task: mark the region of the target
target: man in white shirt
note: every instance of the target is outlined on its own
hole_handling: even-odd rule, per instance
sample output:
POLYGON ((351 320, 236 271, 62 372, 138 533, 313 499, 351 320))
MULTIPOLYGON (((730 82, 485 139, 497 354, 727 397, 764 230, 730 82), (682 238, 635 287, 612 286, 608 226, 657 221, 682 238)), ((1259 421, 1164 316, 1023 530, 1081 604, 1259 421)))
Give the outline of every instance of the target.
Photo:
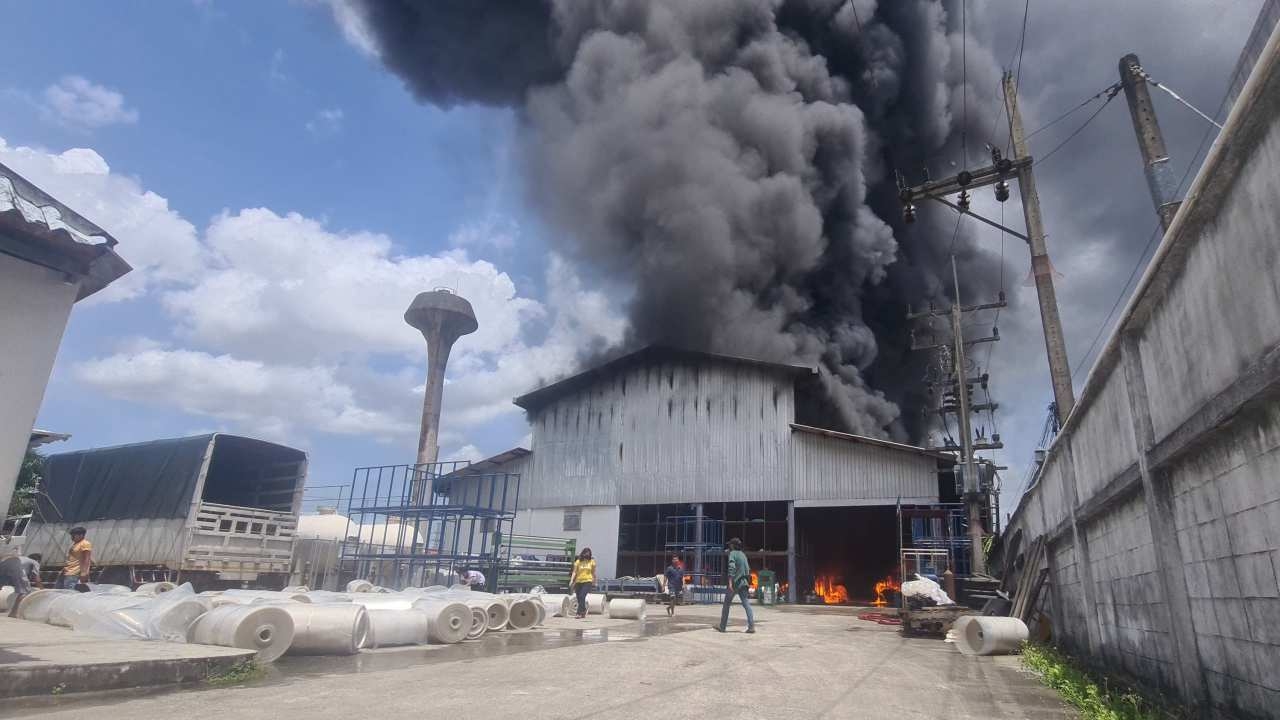
POLYGON ((40 578, 40 563, 42 559, 41 555, 35 552, 29 556, 12 555, 0 561, 0 585, 11 585, 14 589, 14 593, 10 600, 10 617, 16 617, 18 606, 23 597, 31 592, 31 586, 33 581, 38 589, 43 587, 40 578))

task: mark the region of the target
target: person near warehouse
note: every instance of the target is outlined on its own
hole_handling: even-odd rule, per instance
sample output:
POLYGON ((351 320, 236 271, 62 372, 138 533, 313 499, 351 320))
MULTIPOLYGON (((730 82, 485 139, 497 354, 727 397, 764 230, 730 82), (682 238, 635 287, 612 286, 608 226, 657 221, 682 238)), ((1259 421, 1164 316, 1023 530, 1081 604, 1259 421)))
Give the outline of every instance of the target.
POLYGON ((742 551, 742 544, 740 539, 734 538, 728 542, 728 574, 726 592, 723 602, 720 624, 716 626, 716 630, 722 633, 726 631, 731 604, 735 596, 740 599, 746 613, 748 626, 746 633, 755 633, 754 620, 748 593, 750 586, 750 570, 747 558, 742 551))
POLYGON ((667 610, 669 616, 673 616, 677 598, 681 594, 683 585, 684 567, 683 563, 678 555, 672 555, 669 564, 664 572, 666 580, 669 599, 667 610))
POLYGON ((573 563, 571 574, 571 588, 576 596, 577 606, 577 618, 582 619, 586 617, 588 609, 587 600, 587 595, 593 586, 595 581, 596 562, 593 558, 591 548, 584 548, 573 563))
POLYGON ((72 543, 63 572, 58 581, 57 588, 78 590, 83 586, 86 591, 90 576, 92 545, 86 538, 86 529, 78 526, 69 530, 72 543))
POLYGON ((40 577, 40 563, 43 557, 37 553, 33 553, 27 557, 15 554, 0 560, 0 585, 10 585, 15 589, 11 601, 9 617, 16 617, 19 604, 25 595, 30 594, 33 581, 37 588, 42 588, 40 577))

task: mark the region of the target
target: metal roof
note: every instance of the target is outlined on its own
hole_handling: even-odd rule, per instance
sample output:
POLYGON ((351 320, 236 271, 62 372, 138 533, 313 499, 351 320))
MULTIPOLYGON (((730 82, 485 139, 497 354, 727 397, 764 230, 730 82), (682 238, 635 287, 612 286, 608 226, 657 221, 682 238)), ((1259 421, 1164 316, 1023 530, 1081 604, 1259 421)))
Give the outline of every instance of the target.
POLYGON ((831 430, 793 423, 789 424, 793 431, 819 435, 852 442, 865 444, 947 460, 956 460, 953 455, 916 446, 831 430))
POLYGON ((114 250, 117 242, 110 234, 43 191, 5 165, 0 164, 0 252, 73 276, 79 285, 78 301, 102 289, 132 269, 114 250))
POLYGON ((487 473, 499 470, 502 466, 510 462, 530 455, 531 451, 525 448, 517 447, 476 462, 454 471, 443 477, 452 477, 487 473))
POLYGON ((711 361, 756 367, 801 377, 816 375, 816 368, 800 365, 793 365, 737 356, 732 356, 678 348, 662 345, 649 345, 638 350, 620 356, 517 397, 512 402, 529 412, 544 406, 563 396, 599 381, 629 367, 665 361, 679 361, 702 362, 711 361))

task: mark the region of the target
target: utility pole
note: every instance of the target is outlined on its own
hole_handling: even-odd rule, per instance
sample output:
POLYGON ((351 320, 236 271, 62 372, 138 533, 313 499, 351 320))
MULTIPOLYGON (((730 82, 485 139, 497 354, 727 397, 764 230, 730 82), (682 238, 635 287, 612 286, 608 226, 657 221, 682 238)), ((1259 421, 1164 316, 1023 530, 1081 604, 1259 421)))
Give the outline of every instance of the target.
POLYGON ((970 574, 985 573, 985 559, 982 547, 983 534, 982 514, 984 507, 990 509, 989 489, 983 487, 975 454, 977 450, 1003 448, 998 435, 993 436, 992 442, 975 443, 970 413, 980 409, 993 411, 998 406, 990 401, 978 407, 970 402, 971 386, 980 382, 985 388, 987 380, 985 375, 978 378, 968 378, 967 345, 999 340, 998 330, 994 329, 992 336, 966 340, 963 329, 963 313, 1006 307, 1006 302, 1002 292, 998 302, 967 306, 962 305, 954 255, 951 260, 955 300, 948 310, 931 309, 917 313, 908 312, 908 321, 922 318, 949 316, 952 335, 951 342, 919 346, 913 343, 912 350, 930 349, 950 354, 950 369, 946 377, 939 382, 955 396, 958 407, 949 410, 943 402, 940 413, 956 412, 961 438, 958 444, 948 444, 939 449, 958 452, 963 481, 963 497, 966 506, 970 544, 970 574))
POLYGON ((1176 185, 1162 133, 1153 106, 1146 78, 1137 56, 1131 53, 1121 58, 1119 62, 1120 81, 1125 93, 1144 166, 1145 177, 1163 229, 1167 232, 1181 203, 1176 197, 1176 185))
POLYGON ((1075 401, 1065 341, 1060 319, 1050 261, 1047 249, 1038 195, 1032 170, 1033 164, 1025 138, 1013 74, 1005 71, 1003 81, 1006 108, 1009 120, 1012 146, 1015 159, 1028 161, 1018 164, 1018 180, 1031 252, 1032 270, 1036 286, 1052 384, 1059 421, 1064 424, 1072 409, 1075 401))
POLYGON ((1064 422, 1074 405, 1074 393, 1041 215, 1032 168, 1034 162, 1028 151, 1016 98, 1016 90, 1012 74, 1005 72, 1003 83, 1013 151, 1013 158, 1004 158, 998 148, 991 148, 992 164, 975 170, 964 170, 951 177, 910 187, 900 186, 900 199, 903 205, 904 220, 909 223, 915 219, 915 199, 932 200, 1001 230, 1028 243, 1040 310, 1057 417, 1060 424, 1064 422), (1009 197, 1008 178, 1017 178, 1021 195, 1027 235, 970 211, 969 190, 994 184, 996 200, 1004 203, 1009 197), (959 193, 955 203, 945 197, 959 193))

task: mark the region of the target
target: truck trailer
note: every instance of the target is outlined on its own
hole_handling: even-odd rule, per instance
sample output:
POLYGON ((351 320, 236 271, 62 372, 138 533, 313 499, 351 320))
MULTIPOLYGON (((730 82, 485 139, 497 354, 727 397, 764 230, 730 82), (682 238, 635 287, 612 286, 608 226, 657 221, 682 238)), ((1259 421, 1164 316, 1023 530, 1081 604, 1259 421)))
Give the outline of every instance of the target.
POLYGON ((33 516, 25 532, 25 552, 41 552, 48 563, 67 554, 70 527, 83 526, 92 545, 93 582, 133 585, 155 581, 192 582, 198 590, 243 586, 283 587, 287 581, 306 478, 307 457, 304 451, 252 438, 216 433, 57 454, 47 457, 33 516))

